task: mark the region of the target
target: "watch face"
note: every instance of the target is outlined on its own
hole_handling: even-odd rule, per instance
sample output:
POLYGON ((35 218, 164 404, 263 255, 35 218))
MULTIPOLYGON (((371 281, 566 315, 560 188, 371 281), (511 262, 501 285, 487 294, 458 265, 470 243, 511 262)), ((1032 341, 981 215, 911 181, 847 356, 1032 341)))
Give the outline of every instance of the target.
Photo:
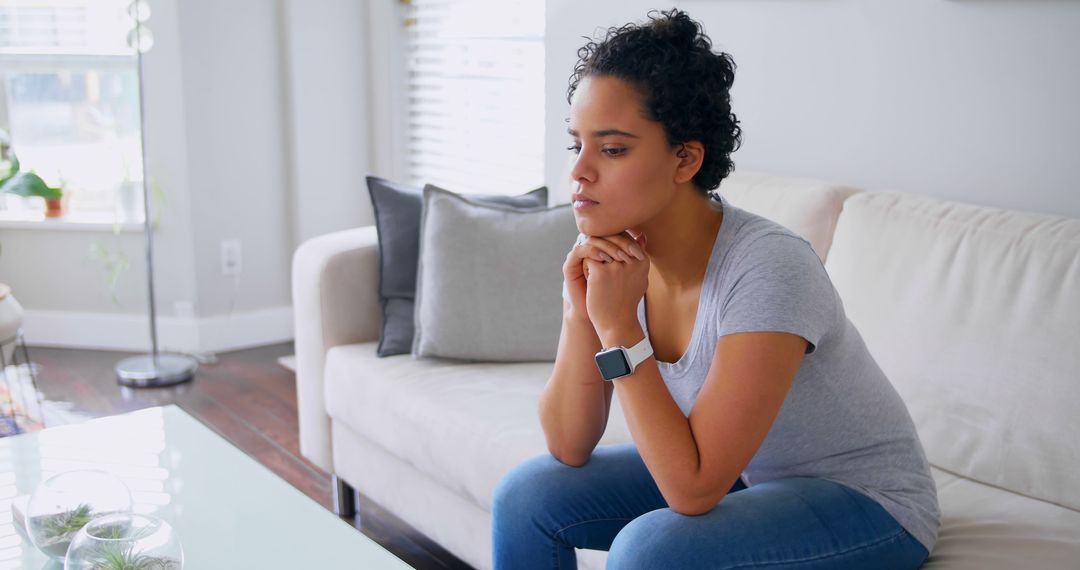
POLYGON ((604 378, 608 380, 628 375, 632 372, 629 365, 622 350, 604 351, 596 355, 596 361, 601 374, 604 378))

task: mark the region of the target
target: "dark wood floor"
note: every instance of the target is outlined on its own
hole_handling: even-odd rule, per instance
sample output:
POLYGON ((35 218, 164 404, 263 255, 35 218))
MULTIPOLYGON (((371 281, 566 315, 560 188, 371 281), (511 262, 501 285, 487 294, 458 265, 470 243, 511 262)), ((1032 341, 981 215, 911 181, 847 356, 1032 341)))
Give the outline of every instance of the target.
MULTIPOLYGON (((39 389, 47 400, 71 402, 75 411, 97 417, 174 403, 219 433, 223 437, 329 510, 332 506, 329 475, 301 457, 299 452, 295 373, 277 363, 277 358, 294 353, 292 343, 286 343, 216 355, 218 362, 201 366, 194 381, 169 388, 132 389, 117 385, 113 371, 116 362, 129 354, 116 352, 30 347, 31 360, 39 364, 39 389)), ((365 497, 360 495, 359 515, 346 520, 410 565, 419 569, 470 568, 464 563, 365 497)))

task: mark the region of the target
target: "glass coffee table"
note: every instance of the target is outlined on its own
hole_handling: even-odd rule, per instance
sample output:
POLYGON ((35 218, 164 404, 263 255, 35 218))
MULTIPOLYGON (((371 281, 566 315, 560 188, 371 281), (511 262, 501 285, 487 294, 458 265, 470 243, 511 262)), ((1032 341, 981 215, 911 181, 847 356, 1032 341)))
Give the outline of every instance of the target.
POLYGON ((63 568, 38 551, 11 519, 12 501, 32 493, 40 481, 56 473, 76 469, 101 469, 117 475, 131 490, 137 512, 166 519, 176 530, 183 545, 186 569, 269 569, 347 568, 404 569, 410 566, 267 469, 176 406, 171 405, 0 439, 0 570, 23 568, 37 570, 63 568))

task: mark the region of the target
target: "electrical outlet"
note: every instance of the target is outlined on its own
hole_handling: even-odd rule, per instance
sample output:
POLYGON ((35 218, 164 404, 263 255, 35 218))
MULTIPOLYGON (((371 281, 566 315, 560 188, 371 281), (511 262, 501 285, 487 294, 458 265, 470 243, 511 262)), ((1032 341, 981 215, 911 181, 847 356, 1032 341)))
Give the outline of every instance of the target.
POLYGON ((236 275, 242 273, 242 251, 240 239, 230 239, 221 241, 221 270, 223 275, 236 275))

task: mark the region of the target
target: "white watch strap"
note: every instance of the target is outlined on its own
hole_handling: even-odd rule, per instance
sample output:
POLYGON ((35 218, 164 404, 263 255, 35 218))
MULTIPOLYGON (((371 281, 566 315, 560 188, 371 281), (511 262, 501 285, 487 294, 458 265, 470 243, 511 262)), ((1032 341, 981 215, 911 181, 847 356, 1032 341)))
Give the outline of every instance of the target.
POLYGON ((653 349, 647 335, 641 341, 632 347, 626 349, 627 355, 630 361, 631 367, 632 370, 653 354, 653 349))

